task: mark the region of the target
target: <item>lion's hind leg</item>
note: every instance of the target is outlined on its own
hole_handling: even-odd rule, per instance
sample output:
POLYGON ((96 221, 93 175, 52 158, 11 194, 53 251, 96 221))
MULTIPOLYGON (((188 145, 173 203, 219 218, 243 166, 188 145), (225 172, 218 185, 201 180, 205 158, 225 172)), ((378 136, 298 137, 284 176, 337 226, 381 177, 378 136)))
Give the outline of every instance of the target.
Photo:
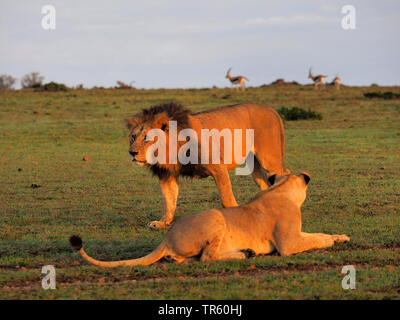
POLYGON ((215 166, 210 166, 211 175, 212 175, 216 183, 220 196, 223 207, 227 208, 230 207, 234 207, 238 206, 233 193, 228 171, 225 165, 215 166))
MULTIPOLYGON (((250 249, 233 249, 235 250, 214 252, 213 260, 241 260, 250 258, 255 256, 256 255, 254 251, 250 249)), ((202 257, 202 255, 201 261, 208 261, 202 257)), ((207 256, 204 257, 207 258, 207 256)))
POLYGON ((224 215, 218 210, 214 210, 204 211, 195 215, 186 217, 179 219, 166 235, 165 238, 168 242, 170 251, 173 252, 175 260, 179 260, 179 257, 185 258, 196 257, 202 261, 217 260, 220 247, 222 241, 226 230, 226 224, 224 215))
POLYGON ((216 235, 212 240, 208 241, 207 240, 207 244, 204 248, 201 255, 200 260, 201 261, 203 262, 213 260, 219 260, 220 258, 220 245, 222 241, 223 237, 223 232, 222 234, 216 235))
POLYGON ((257 185, 258 185, 261 190, 265 190, 268 189, 267 178, 266 172, 265 171, 262 167, 260 163, 256 157, 254 157, 254 165, 252 175, 253 179, 257 185))
POLYGON ((227 251, 229 252, 223 252, 219 254, 218 260, 225 260, 242 259, 246 259, 250 256, 244 251, 246 250, 241 250, 237 249, 239 250, 227 251))

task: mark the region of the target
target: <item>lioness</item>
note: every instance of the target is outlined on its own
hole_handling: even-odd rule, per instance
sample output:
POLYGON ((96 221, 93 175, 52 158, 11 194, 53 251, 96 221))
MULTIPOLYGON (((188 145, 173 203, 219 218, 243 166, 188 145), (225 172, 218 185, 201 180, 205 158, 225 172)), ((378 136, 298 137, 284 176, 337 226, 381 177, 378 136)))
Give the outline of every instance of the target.
MULTIPOLYGON (((203 178, 209 176, 213 177, 219 191, 223 207, 233 207, 237 205, 231 186, 228 171, 237 167, 240 163, 235 162, 232 148, 229 153, 225 153, 225 140, 219 137, 220 149, 220 164, 216 164, 212 160, 213 151, 212 144, 203 147, 202 141, 198 141, 198 156, 208 153, 207 164, 201 161, 196 164, 191 163, 185 164, 171 162, 167 156, 166 163, 149 164, 146 158, 146 153, 149 147, 155 142, 146 140, 146 136, 150 129, 161 129, 168 134, 169 128, 169 121, 176 121, 178 135, 182 129, 193 129, 200 138, 202 129, 217 130, 221 132, 228 129, 233 138, 235 129, 241 129, 243 140, 241 147, 243 156, 247 157, 250 152, 246 149, 246 129, 254 129, 254 142, 252 151, 254 155, 254 168, 252 174, 255 181, 262 190, 268 189, 265 170, 272 174, 280 175, 290 172, 284 168, 285 141, 284 128, 280 116, 270 107, 252 104, 241 104, 223 107, 194 114, 189 110, 178 104, 170 103, 144 109, 140 114, 126 119, 130 134, 130 144, 129 151, 135 164, 149 167, 159 178, 160 185, 163 198, 164 214, 161 221, 153 221, 149 223, 149 227, 164 228, 173 221, 178 195, 178 176, 186 176, 198 178, 203 178), (234 160, 230 163, 224 160, 227 156, 234 160)), ((166 146, 170 145, 169 137, 166 133, 166 146)), ((182 146, 185 142, 178 142, 177 146, 182 146)))
POLYGON ((243 259, 253 255, 265 255, 277 250, 281 256, 285 256, 313 249, 329 247, 336 242, 343 242, 351 240, 347 235, 333 235, 318 233, 305 233, 301 231, 301 213, 300 208, 306 197, 307 185, 310 179, 310 175, 304 172, 299 175, 288 174, 277 179, 275 175, 268 177, 272 186, 268 189, 260 192, 250 203, 237 207, 218 210, 208 210, 195 215, 185 217, 178 220, 166 234, 164 239, 158 247, 151 253, 141 258, 130 260, 107 262, 96 260, 88 256, 82 247, 82 239, 77 236, 71 236, 70 241, 73 248, 79 251, 82 257, 92 264, 105 267, 144 265, 149 265, 164 257, 180 262, 188 258, 199 257, 201 261, 229 259, 243 259))

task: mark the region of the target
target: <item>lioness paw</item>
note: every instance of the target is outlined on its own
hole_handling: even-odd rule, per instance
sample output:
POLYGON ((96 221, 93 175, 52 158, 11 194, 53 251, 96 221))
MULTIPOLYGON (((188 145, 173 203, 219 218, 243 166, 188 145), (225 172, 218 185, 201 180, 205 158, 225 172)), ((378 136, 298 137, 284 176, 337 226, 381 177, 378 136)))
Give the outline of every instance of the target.
POLYGON ((350 241, 350 238, 346 235, 334 235, 333 238, 335 242, 345 242, 350 241))
POLYGON ((252 249, 245 249, 240 251, 243 252, 246 256, 246 258, 251 258, 257 255, 256 254, 252 249))
POLYGON ((161 221, 152 221, 148 224, 148 228, 149 227, 153 229, 163 229, 167 228, 168 225, 165 222, 161 221))

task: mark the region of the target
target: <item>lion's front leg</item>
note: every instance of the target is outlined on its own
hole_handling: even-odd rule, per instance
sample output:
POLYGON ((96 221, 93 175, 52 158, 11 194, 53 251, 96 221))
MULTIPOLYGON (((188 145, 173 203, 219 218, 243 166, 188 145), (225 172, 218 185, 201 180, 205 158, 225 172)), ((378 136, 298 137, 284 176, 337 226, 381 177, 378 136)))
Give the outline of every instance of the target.
POLYGON ((152 221, 149 223, 149 227, 154 228, 165 228, 171 223, 173 219, 177 201, 179 189, 178 186, 178 178, 170 176, 165 178, 160 178, 160 185, 163 201, 163 205, 164 213, 162 219, 159 221, 152 221))

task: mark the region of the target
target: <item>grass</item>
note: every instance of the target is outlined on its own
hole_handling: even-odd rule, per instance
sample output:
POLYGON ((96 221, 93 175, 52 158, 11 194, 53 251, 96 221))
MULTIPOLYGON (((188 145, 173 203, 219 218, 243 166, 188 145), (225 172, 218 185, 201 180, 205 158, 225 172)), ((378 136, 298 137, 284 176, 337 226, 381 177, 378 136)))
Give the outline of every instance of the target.
MULTIPOLYGON (((0 288, 0 299, 275 299, 399 299, 400 293, 400 190, 400 100, 365 99, 369 87, 344 87, 338 92, 332 88, 316 92, 312 87, 290 85, 281 87, 248 88, 244 93, 229 89, 123 90, 104 89, 72 90, 66 92, 0 91, 0 288), (88 264, 69 248, 68 237, 77 233, 82 236, 88 253, 99 259, 120 259, 138 257, 150 252, 161 240, 166 231, 150 231, 145 224, 161 216, 162 204, 157 180, 147 170, 133 166, 129 159, 127 134, 123 120, 144 107, 173 100, 179 102, 195 111, 246 101, 270 105, 276 109, 283 107, 310 108, 324 117, 319 121, 286 121, 287 151, 286 164, 294 172, 305 170, 312 174, 307 199, 303 207, 303 229, 308 232, 345 233, 351 236, 351 242, 288 257, 273 255, 245 260, 178 265, 164 262, 148 267, 102 269, 88 264), (55 265, 57 273, 57 290, 41 289, 41 267, 47 264, 55 265), (354 265, 357 272, 356 290, 343 290, 341 268, 348 264, 354 265), (81 161, 85 155, 93 161, 81 161)), ((176 218, 212 208, 220 208, 219 197, 213 179, 182 180, 176 218)), ((258 191, 251 178, 231 175, 233 187, 238 202, 242 204, 250 200, 258 191)), ((373 89, 399 93, 399 87, 373 89)))

